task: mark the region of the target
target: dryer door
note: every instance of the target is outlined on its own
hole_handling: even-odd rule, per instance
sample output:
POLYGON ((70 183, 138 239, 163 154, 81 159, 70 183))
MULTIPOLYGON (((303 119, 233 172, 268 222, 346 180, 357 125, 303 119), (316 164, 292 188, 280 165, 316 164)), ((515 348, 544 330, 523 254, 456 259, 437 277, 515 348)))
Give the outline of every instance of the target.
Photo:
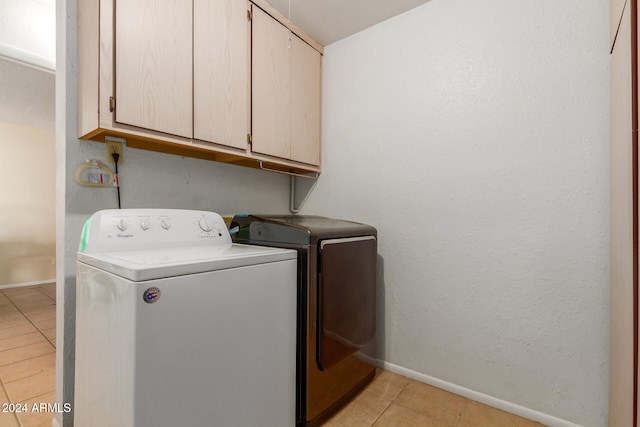
POLYGON ((375 307, 377 244, 375 236, 325 240, 320 243, 319 263, 317 325, 318 323, 316 360, 320 370, 325 370, 351 354, 358 352, 373 357, 375 352, 375 307))

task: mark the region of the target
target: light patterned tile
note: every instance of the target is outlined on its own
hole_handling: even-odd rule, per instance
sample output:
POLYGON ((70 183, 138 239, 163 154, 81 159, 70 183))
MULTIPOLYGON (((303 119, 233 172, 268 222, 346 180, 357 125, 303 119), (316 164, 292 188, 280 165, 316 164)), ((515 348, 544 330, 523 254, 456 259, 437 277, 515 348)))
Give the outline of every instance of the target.
POLYGON ((40 290, 42 292, 47 294, 52 293, 56 294, 55 293, 56 289, 56 283, 46 283, 48 284, 37 285, 36 288, 40 290))
POLYGON ((13 322, 12 327, 0 329, 0 339, 5 339, 26 334, 34 332, 37 332, 37 330, 26 318, 22 318, 19 322, 13 322))
POLYGON ((13 302, 26 300, 30 299, 37 300, 48 298, 47 296, 43 294, 39 291, 35 289, 31 289, 27 287, 23 288, 14 288, 3 291, 6 297, 13 302))
POLYGON ((325 427, 470 427, 544 427, 542 424, 513 415, 428 385, 420 383, 378 368, 376 372, 376 379, 369 384, 362 393, 333 417, 321 425, 325 427), (395 394, 399 387, 402 390, 390 404, 385 403, 395 394), (375 399, 380 399, 377 405, 375 399))
POLYGON ((403 376, 384 370, 377 371, 375 379, 366 387, 366 390, 383 398, 392 400, 396 398, 403 389, 408 385, 411 380, 403 376))
MULTIPOLYGON (((37 325, 42 322, 55 321, 56 316, 55 307, 53 309, 49 309, 41 311, 37 313, 31 314, 25 314, 28 319, 33 323, 37 325)), ((55 328, 55 322, 54 325, 55 328)))
POLYGON ((7 320, 11 318, 16 315, 16 314, 21 315, 20 310, 18 310, 13 304, 11 305, 5 305, 0 308, 0 322, 4 320, 7 320))
POLYGON ((458 419, 468 401, 468 399, 429 385, 421 383, 412 380, 403 390, 393 402, 423 414, 435 420, 448 425, 453 425, 458 419))
POLYGON ((13 311, 15 312, 8 313, 4 315, 0 319, 0 330, 11 329, 16 325, 27 320, 25 316, 17 310, 13 311))
POLYGON ((23 427, 42 427, 43 425, 50 426, 53 418, 55 414, 46 410, 40 410, 40 404, 55 404, 55 392, 51 392, 46 394, 30 399, 25 402, 29 411, 25 413, 17 413, 18 417, 23 427), (39 410, 34 411, 34 403, 38 409, 39 410))
POLYGON ((332 427, 370 427, 380 415, 390 404, 392 400, 383 398, 365 390, 358 395, 347 405, 324 425, 332 427))
POLYGON ((476 427, 480 426, 493 427, 540 427, 544 425, 503 411, 471 400, 467 406, 466 406, 456 427, 476 427))
POLYGON ((11 349, 25 346, 31 344, 41 342, 46 340, 42 333, 38 332, 33 332, 21 335, 2 339, 0 339, 0 352, 11 349))
POLYGON ((47 371, 51 371, 55 370, 55 351, 47 354, 14 363, 0 367, 0 378, 4 383, 8 383, 14 381, 34 375, 47 371))
POLYGON ((27 305, 35 307, 39 305, 47 307, 51 301, 50 299, 46 297, 25 296, 23 297, 10 298, 14 305, 18 308, 22 308, 22 306, 27 305))
POLYGON ((31 326, 31 322, 21 314, 18 316, 16 316, 10 320, 6 320, 0 321, 0 334, 3 338, 15 336, 14 330, 21 327, 31 326))
POLYGON ((55 315, 56 311, 56 304, 50 304, 48 305, 41 305, 40 307, 34 306, 30 307, 27 311, 23 310, 21 306, 20 308, 24 313, 27 317, 34 316, 55 315))
POLYGON ((34 300, 26 300, 20 303, 18 306, 21 310, 28 310, 39 309, 47 307, 55 306, 57 303, 49 298, 38 298, 34 300))
POLYGON ((6 312, 16 308, 14 304, 7 298, 3 296, 3 299, 0 299, 0 313, 6 312))
POLYGON ((55 392, 55 370, 50 370, 31 376, 17 380, 12 382, 8 382, 4 384, 6 392, 12 402, 22 402, 51 392, 55 392))
POLYGON ((37 290, 32 286, 26 286, 22 287, 16 287, 5 289, 2 291, 5 296, 9 297, 22 295, 29 294, 33 294, 37 292, 37 290))
POLYGON ((449 427, 450 425, 435 420, 423 414, 404 407, 394 403, 393 403, 384 412, 373 425, 373 427, 445 427, 449 427))
POLYGON ((42 285, 37 285, 36 288, 44 292, 50 291, 51 292, 55 292, 56 288, 56 283, 54 282, 50 282, 52 283, 40 284, 42 285))
POLYGON ((29 308, 34 309, 42 308, 51 307, 51 304, 45 304, 45 301, 36 300, 32 300, 32 297, 28 297, 23 300, 22 299, 15 301, 12 300, 16 307, 21 311, 23 311, 23 306, 28 305, 29 308))
POLYGON ((55 301, 56 299, 56 291, 55 286, 52 290, 46 289, 41 289, 41 292, 47 296, 49 298, 55 301))
POLYGON ((0 299, 0 314, 5 312, 9 312, 15 309, 16 309, 15 305, 10 301, 6 298, 2 299, 0 299))
POLYGON ((33 321, 33 324, 41 331, 48 329, 55 328, 56 324, 56 321, 55 316, 52 318, 37 321, 33 321))
POLYGON ((13 413, 0 413, 0 427, 20 427, 18 420, 15 414, 13 413))
POLYGON ((0 352, 0 367, 21 361, 54 352, 55 348, 48 342, 43 342, 41 343, 33 344, 13 349, 0 352))
POLYGON ((35 424, 29 424, 28 427, 51 427, 52 425, 52 420, 54 416, 53 414, 49 414, 51 415, 50 418, 43 414, 42 417, 43 418, 47 420, 43 422, 35 424))
POLYGON ((6 313, 11 313, 16 311, 17 309, 15 305, 11 303, 8 299, 7 299, 0 301, 0 316, 6 313))
MULTIPOLYGON (((0 427, 19 427, 18 420, 14 413, 8 412, 0 412, 0 427)), ((5 393, 3 388, 0 383, 0 405, 3 405, 9 403, 9 400, 5 393)))
POLYGON ((3 292, 1 293, 0 294, 0 308, 9 306, 13 304, 10 298, 3 292))
POLYGON ((56 328, 54 327, 55 328, 46 329, 41 331, 46 337, 47 339, 52 340, 56 339, 56 328))

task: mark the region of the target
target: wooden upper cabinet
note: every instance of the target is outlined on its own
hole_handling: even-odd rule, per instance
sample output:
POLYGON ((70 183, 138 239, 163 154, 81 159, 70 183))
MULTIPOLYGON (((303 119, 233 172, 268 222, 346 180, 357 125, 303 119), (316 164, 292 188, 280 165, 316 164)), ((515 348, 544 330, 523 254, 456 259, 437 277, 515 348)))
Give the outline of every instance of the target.
POLYGON ((249 90, 250 56, 250 46, 249 42, 250 24, 247 18, 248 2, 236 0, 194 0, 193 60, 194 92, 194 139, 216 143, 243 149, 247 147, 247 136, 250 132, 249 90))
POLYGON ((115 78, 116 108, 116 121, 122 123, 185 137, 192 137, 193 110, 192 93, 192 4, 181 0, 164 0, 160 2, 152 0, 126 0, 116 4, 115 78))
POLYGON ((291 41, 291 104, 292 108, 291 115, 291 160, 317 165, 320 163, 321 117, 321 54, 298 37, 294 35, 291 41))
POLYGON ((254 152, 288 159, 290 155, 291 88, 290 61, 290 44, 291 34, 289 30, 258 7, 252 6, 252 151, 254 152))
POLYGON ((252 152, 269 155, 313 165, 320 165, 321 77, 321 54, 264 11, 254 5, 252 25, 252 152))
POLYGON ((235 164, 250 167, 305 174, 320 172, 321 59, 323 47, 264 0, 83 0, 78 2, 78 134, 80 138, 103 142, 107 136, 125 138, 129 147, 138 148, 235 164))

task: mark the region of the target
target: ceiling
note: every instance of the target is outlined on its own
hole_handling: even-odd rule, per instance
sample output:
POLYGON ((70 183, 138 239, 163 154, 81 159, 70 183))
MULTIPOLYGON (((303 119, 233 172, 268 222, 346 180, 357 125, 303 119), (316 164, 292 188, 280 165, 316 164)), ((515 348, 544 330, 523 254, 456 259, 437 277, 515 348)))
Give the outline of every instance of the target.
POLYGON ((275 8, 323 45, 327 45, 349 36, 369 27, 421 5, 429 0, 293 0, 268 0, 275 8))
MULTIPOLYGON (((55 25, 44 24, 55 18, 55 0, 1 0, 0 5, 0 52, 0 121, 7 121, 36 127, 53 129, 55 125, 55 75, 44 70, 55 68, 55 45, 54 41, 55 25)), ((429 0, 268 0, 272 5, 310 35, 325 46, 427 2, 429 0)))

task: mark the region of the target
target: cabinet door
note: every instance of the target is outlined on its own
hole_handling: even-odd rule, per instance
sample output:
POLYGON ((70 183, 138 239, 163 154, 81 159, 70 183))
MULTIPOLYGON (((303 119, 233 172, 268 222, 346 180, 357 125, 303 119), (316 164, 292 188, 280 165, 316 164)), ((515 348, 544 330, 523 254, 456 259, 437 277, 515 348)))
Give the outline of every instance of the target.
POLYGON ((297 161, 315 165, 319 165, 320 161, 321 119, 321 54, 298 37, 293 35, 291 45, 291 86, 291 159, 297 161))
POLYGON ((249 22, 247 18, 248 2, 236 0, 194 0, 194 138, 239 148, 246 148, 249 129, 249 22))
POLYGON ((181 0, 129 0, 117 2, 116 10, 115 65, 116 122, 190 138, 192 137, 193 117, 192 108, 192 3, 181 0))
POLYGON ((252 151, 265 154, 288 159, 290 155, 290 125, 291 115, 290 92, 290 31, 276 20, 257 7, 253 6, 252 33, 252 151))

